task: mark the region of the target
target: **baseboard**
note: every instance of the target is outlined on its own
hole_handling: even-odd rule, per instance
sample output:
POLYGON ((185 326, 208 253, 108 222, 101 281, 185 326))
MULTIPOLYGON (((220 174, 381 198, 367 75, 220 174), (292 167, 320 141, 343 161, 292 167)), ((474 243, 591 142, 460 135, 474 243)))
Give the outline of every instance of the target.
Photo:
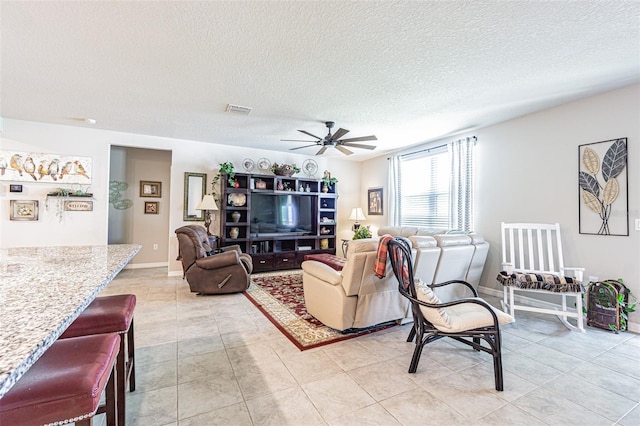
MULTIPOLYGON (((560 308, 560 305, 545 301, 529 297, 515 294, 515 298, 517 303, 531 306, 552 309, 556 308, 560 308)), ((486 294, 492 296, 499 297, 502 301, 503 295, 503 291, 499 289, 489 288, 490 287, 478 286, 478 293, 486 294)), ((640 323, 628 321, 627 326, 629 332, 640 334, 640 323)))
POLYGON ((164 267, 168 267, 168 262, 157 262, 153 263, 142 263, 130 264, 126 265, 124 269, 142 269, 151 268, 164 267))

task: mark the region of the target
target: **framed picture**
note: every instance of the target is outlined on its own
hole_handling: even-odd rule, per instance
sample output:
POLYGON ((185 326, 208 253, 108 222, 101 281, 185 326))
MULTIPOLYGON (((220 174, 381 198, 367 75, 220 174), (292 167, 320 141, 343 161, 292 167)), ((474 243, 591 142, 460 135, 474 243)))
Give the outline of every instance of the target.
POLYGON ((15 192, 19 193, 22 192, 23 188, 23 186, 19 184, 10 184, 10 192, 15 192))
POLYGON ((15 221, 38 221, 38 200, 10 200, 10 220, 15 221))
POLYGON ((158 214, 158 208, 159 202, 150 202, 146 201, 145 204, 144 214, 158 214))
POLYGON ((369 188, 368 191, 368 215, 383 215, 383 188, 369 188))
POLYGON ((149 181, 140 181, 140 197, 148 197, 161 198, 161 182, 149 181))
POLYGON ((3 168, 0 174, 0 181, 11 181, 37 183, 56 184, 62 183, 88 185, 92 183, 93 170, 91 157, 84 157, 72 155, 64 155, 57 153, 45 153, 18 151, 10 151, 0 150, 0 158, 10 163, 11 167, 3 168))
POLYGON ((605 141, 579 145, 578 149, 579 157, 578 191, 579 195, 579 233, 586 234, 617 236, 629 236, 629 230, 627 143, 627 137, 605 141))

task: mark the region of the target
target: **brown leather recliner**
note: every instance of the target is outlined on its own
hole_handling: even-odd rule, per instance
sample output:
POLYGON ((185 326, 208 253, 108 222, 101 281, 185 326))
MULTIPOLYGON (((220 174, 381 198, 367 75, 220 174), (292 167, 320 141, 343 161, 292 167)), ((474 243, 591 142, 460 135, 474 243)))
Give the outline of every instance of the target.
POLYGON ((241 252, 240 247, 236 245, 223 248, 221 253, 215 254, 209 244, 206 229, 198 225, 186 225, 175 230, 179 244, 179 258, 182 262, 184 276, 189 284, 191 291, 201 294, 219 294, 245 291, 249 286, 251 273, 253 268, 251 256, 241 252))

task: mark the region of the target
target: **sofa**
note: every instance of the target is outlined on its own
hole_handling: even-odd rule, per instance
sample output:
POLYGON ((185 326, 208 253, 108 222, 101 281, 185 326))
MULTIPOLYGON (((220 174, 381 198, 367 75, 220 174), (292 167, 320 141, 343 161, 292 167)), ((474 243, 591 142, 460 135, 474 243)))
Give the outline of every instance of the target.
POLYGON ((238 245, 225 247, 218 253, 210 247, 206 229, 198 225, 186 225, 175 230, 179 244, 179 254, 178 258, 182 263, 184 277, 187 281, 191 291, 200 294, 225 294, 245 291, 250 283, 250 275, 253 268, 252 259, 248 254, 242 253, 238 245))
MULTIPOLYGON (((379 237, 367 239, 347 241, 345 249, 346 261, 341 271, 319 261, 307 260, 302 263, 304 297, 308 312, 327 326, 342 331, 353 328, 362 328, 390 321, 407 322, 412 318, 408 301, 398 291, 397 282, 388 263, 385 278, 379 279, 374 274, 373 269, 377 254, 379 237)), ((477 233, 447 233, 441 230, 429 230, 422 228, 407 228, 383 227, 377 233, 404 237, 412 248, 414 275, 429 284, 457 279, 466 281, 477 287, 490 245, 477 233)), ((447 301, 461 297, 459 286, 448 286, 435 289, 440 300, 447 301)))
MULTIPOLYGON (((399 236, 407 238, 415 245, 420 245, 420 241, 427 237, 433 238, 441 252, 434 270, 433 265, 422 262, 417 262, 417 269, 413 272, 426 283, 439 283, 451 280, 464 280, 477 288, 479 284, 489 250, 490 245, 482 235, 473 232, 469 233, 457 231, 417 227, 404 227, 384 226, 377 231, 378 235, 386 235, 399 236)), ((427 238, 428 244, 432 244, 431 240, 427 238)), ((419 249, 416 256, 420 256, 419 249)))

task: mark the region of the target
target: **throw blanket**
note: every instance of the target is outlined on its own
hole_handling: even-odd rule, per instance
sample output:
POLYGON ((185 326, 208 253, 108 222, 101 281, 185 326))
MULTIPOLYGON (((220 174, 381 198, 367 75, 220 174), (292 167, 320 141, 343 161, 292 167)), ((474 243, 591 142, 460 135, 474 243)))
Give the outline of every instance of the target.
POLYGON ((374 264, 374 274, 379 278, 384 278, 386 275, 386 267, 388 255, 388 242, 394 239, 390 234, 386 234, 381 237, 379 241, 377 253, 376 260, 374 264))

